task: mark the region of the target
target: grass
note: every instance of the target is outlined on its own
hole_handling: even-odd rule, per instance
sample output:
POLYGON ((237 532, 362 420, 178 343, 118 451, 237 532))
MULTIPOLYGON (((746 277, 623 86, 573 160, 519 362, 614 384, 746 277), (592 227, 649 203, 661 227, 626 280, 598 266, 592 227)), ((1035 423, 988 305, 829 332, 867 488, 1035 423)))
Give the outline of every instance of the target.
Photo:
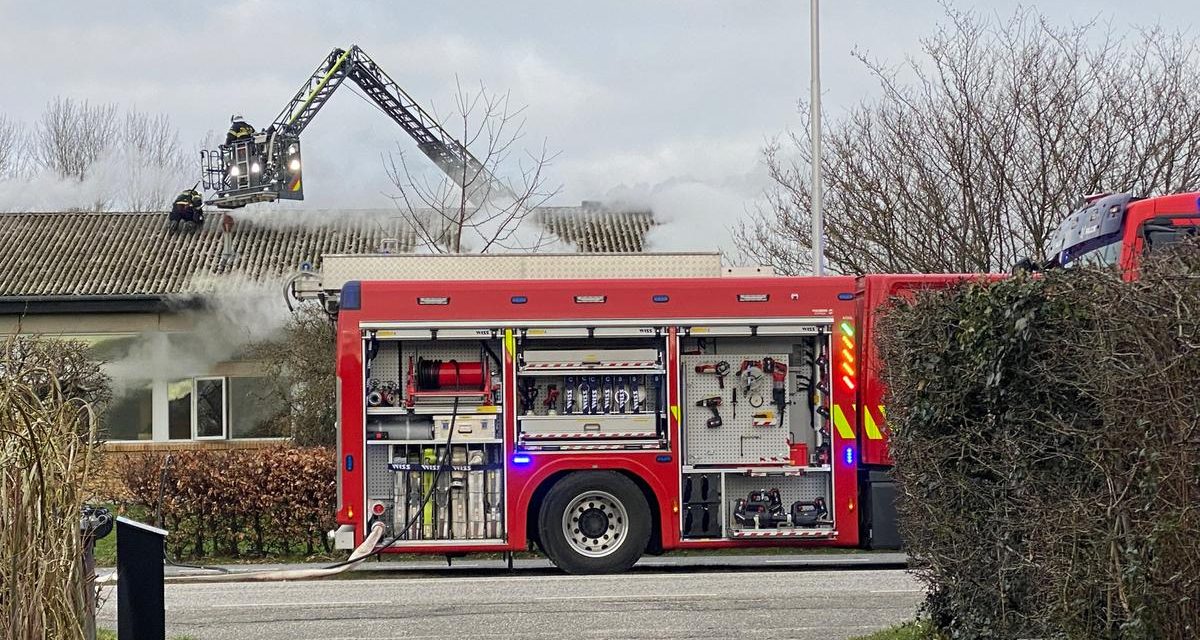
POLYGON ((889 628, 869 635, 857 637, 851 640, 937 640, 938 636, 934 633, 927 623, 918 621, 913 621, 889 628))

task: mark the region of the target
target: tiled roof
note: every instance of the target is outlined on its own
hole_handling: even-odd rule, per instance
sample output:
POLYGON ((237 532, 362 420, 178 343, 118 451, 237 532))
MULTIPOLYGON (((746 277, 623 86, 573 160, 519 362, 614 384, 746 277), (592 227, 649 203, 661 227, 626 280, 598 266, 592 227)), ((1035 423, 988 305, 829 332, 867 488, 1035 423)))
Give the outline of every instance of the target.
POLYGON ((569 207, 553 207, 540 210, 539 222, 552 234, 575 245, 578 251, 591 253, 640 252, 644 250, 644 241, 647 233, 654 224, 652 213, 648 211, 614 211, 569 207))
MULTIPOLYGON (((69 213, 0 213, 0 296, 64 296, 167 295, 201 290, 213 276, 233 275, 254 283, 289 276, 305 261, 319 267, 320 255, 337 253, 410 252, 415 244, 412 230, 401 225, 395 212, 376 212, 372 215, 330 215, 297 227, 275 218, 270 221, 239 218, 231 234, 221 233, 221 215, 210 213, 201 229, 171 233, 167 228, 166 213, 69 213)), ((643 234, 654 224, 649 213, 619 213, 562 207, 539 211, 538 220, 553 234, 575 245, 580 251, 597 252, 641 251, 643 234)))

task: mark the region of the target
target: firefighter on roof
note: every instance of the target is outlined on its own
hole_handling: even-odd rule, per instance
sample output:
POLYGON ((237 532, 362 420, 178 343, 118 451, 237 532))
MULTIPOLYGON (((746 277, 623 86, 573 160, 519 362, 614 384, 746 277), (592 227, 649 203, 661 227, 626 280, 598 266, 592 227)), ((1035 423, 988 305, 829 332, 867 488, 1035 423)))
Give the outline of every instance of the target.
POLYGON ((175 230, 181 221, 188 222, 198 226, 203 224, 203 200, 199 192, 193 188, 181 192, 174 201, 169 218, 170 229, 175 230))
POLYGON ((228 145, 238 141, 244 140, 254 136, 255 130, 252 125, 248 124, 240 114, 235 114, 231 116, 231 125, 227 135, 225 144, 228 145))

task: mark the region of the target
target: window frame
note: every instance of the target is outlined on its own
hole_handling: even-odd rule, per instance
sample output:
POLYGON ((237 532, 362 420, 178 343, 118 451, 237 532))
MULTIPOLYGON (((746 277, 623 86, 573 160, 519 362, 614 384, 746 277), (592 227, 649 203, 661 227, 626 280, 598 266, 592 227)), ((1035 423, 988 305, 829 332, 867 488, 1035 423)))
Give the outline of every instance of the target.
POLYGON ((228 384, 225 376, 194 376, 192 380, 192 400, 191 404, 192 432, 192 440, 227 440, 229 429, 229 411, 228 384), (200 396, 198 387, 201 381, 219 381, 221 385, 222 396, 221 419, 221 433, 217 435, 209 435, 203 436, 199 435, 198 407, 200 396))

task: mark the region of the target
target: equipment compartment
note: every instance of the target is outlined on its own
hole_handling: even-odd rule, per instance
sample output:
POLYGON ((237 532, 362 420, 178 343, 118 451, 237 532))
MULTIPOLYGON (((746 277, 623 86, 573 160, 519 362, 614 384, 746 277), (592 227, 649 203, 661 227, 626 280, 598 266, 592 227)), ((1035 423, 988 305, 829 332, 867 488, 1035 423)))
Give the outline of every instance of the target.
POLYGON ((665 444, 666 430, 665 391, 665 340, 660 336, 642 337, 612 337, 523 339, 518 353, 517 412, 519 445, 524 448, 542 450, 662 448, 665 444), (606 444, 594 444, 595 440, 605 440, 606 444), (591 444, 571 444, 572 440, 591 444))
POLYGON ((718 538, 722 536, 722 475, 718 473, 684 473, 681 489, 682 517, 681 531, 683 538, 718 538))
POLYGON ((435 339, 432 330, 368 331, 363 336, 365 408, 367 518, 384 522, 387 527, 386 538, 395 538, 394 546, 402 547, 451 541, 502 542, 504 537, 504 457, 501 397, 503 365, 495 330, 445 331, 446 339, 435 339))
MULTIPOLYGON (((469 340, 460 338, 441 340, 408 338, 399 332, 377 331, 364 334, 365 390, 368 415, 409 414, 450 414, 457 400, 459 413, 481 413, 477 407, 489 407, 488 411, 494 411, 501 401, 500 387, 502 362, 498 356, 500 344, 496 339, 469 340)), ((433 335, 425 331, 427 339, 433 335)))
POLYGON ((429 440, 417 443, 397 443, 369 442, 367 454, 368 478, 368 508, 371 518, 383 520, 388 529, 385 537, 397 537, 396 546, 423 541, 469 540, 474 541, 498 541, 504 538, 504 491, 503 450, 499 442, 451 442, 448 449, 444 441, 429 440))
POLYGON ((757 476, 744 473, 726 473, 725 478, 725 512, 728 537, 734 538, 757 537, 830 537, 836 534, 829 506, 832 502, 829 473, 806 473, 801 471, 791 475, 765 475, 757 476))
POLYGON ((683 452, 680 529, 684 539, 803 538, 829 538, 837 535, 829 505, 833 504, 833 472, 830 462, 829 332, 820 326, 786 328, 757 335, 749 328, 725 328, 726 335, 694 334, 682 340, 680 364, 683 452), (715 500, 691 497, 688 490, 702 480, 720 489, 715 500))
POLYGON ((685 463, 695 465, 785 464, 789 462, 788 430, 780 425, 781 418, 786 420, 786 403, 783 417, 773 397, 783 398, 785 403, 790 396, 789 377, 784 374, 779 381, 782 393, 774 394, 772 374, 763 372, 762 361, 784 363, 788 362, 786 353, 761 353, 739 352, 716 355, 685 355, 680 358, 684 374, 684 425, 686 448, 685 463), (728 373, 722 376, 715 371, 719 367, 728 373))

